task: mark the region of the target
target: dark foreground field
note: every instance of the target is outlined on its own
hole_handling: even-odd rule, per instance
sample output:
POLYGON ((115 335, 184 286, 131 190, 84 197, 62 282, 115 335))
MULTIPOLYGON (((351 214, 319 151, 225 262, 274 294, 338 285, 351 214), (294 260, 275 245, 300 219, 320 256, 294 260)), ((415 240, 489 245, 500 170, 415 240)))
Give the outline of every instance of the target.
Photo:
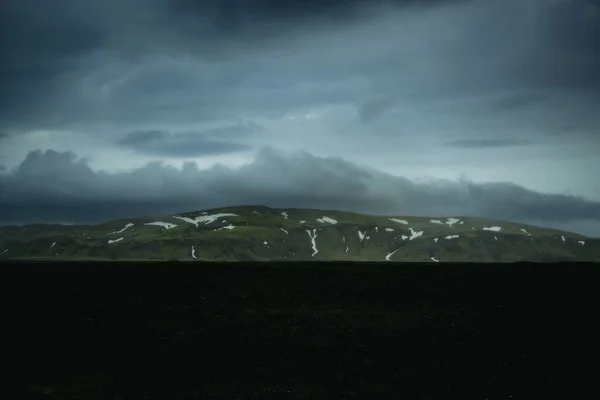
POLYGON ((6 344, 18 358, 8 361, 16 367, 19 386, 29 399, 243 399, 252 398, 327 399, 350 398, 373 399, 452 399, 585 398, 595 398, 597 383, 600 298, 598 290, 600 265, 449 265, 421 266, 397 264, 230 264, 212 265, 193 263, 149 264, 61 264, 5 263, 1 269, 3 331, 10 334, 6 344))

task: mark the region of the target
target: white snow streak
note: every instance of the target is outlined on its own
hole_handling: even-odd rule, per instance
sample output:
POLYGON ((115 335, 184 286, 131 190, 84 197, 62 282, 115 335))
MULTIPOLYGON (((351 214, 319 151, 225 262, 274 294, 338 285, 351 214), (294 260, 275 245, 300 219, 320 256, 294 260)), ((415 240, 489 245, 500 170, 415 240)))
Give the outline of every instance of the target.
POLYGON ((127 223, 124 228, 121 229, 121 230, 109 233, 110 234, 115 234, 124 232, 125 230, 135 225, 132 223, 127 223))
POLYGON ((578 243, 582 245, 582 246, 585 245, 585 241, 578 241, 578 243))
POLYGON ((431 257, 430 259, 435 262, 439 262, 439 260, 434 257, 431 257))
POLYGON ((493 231, 498 232, 502 230, 502 228, 497 226, 494 226, 490 227, 486 227, 482 228, 482 230, 491 231, 493 231))
POLYGON ((562 241, 565 242, 566 240, 564 236, 561 236, 562 241))
POLYGON ((409 237, 404 235, 401 236, 402 240, 410 239, 409 238, 409 237))
POLYGON ((50 247, 51 248, 52 248, 56 245, 56 241, 55 243, 54 241, 50 247))
POLYGON ((108 240, 108 244, 112 244, 113 243, 118 242, 124 239, 124 237, 121 237, 121 238, 113 240, 108 240))
POLYGON ((238 216, 237 214, 227 213, 216 213, 218 214, 196 216, 196 218, 183 217, 177 216, 173 217, 194 225, 197 227, 200 222, 204 223, 205 225, 211 223, 215 221, 219 218, 230 216, 238 216))
POLYGON ((411 228, 409 228, 411 232, 411 238, 410 236, 409 240, 412 240, 423 235, 424 232, 422 231, 415 231, 411 228))
POLYGON ((385 258, 385 260, 390 261, 391 261, 390 258, 393 254, 399 250, 400 249, 398 249, 394 250, 394 251, 387 254, 385 258))
POLYGON ((529 231, 528 233, 526 229, 521 228, 520 230, 529 236, 531 236, 533 235, 529 233, 529 231))
POLYGON ((396 231, 392 228, 385 228, 385 231, 391 232, 396 231))
POLYGON ((387 218, 391 221, 402 224, 407 225, 408 225, 408 221, 394 218, 387 218))
POLYGON ((169 223, 165 222, 158 221, 154 222, 146 223, 143 225, 156 226, 160 226, 168 230, 169 229, 171 229, 177 226, 176 224, 169 223))
POLYGON ((323 218, 317 218, 317 221, 323 223, 337 224, 338 222, 338 221, 332 218, 325 216, 321 217, 323 218))
POLYGON ((281 215, 285 218, 283 219, 288 219, 289 216, 287 212, 281 212, 281 215))
POLYGON ((346 254, 349 250, 349 249, 348 245, 346 241, 346 237, 344 235, 343 237, 343 242, 346 246, 345 247, 345 252, 346 254))
POLYGON ((447 218, 446 224, 451 226, 456 223, 460 221, 459 219, 453 218, 447 218))
POLYGON ((230 225, 220 227, 220 228, 215 229, 212 231, 219 231, 224 229, 231 230, 235 228, 236 227, 232 224, 228 224, 230 225))
POLYGON ((366 230, 365 232, 361 232, 359 229, 358 232, 359 238, 361 242, 363 241, 366 234, 366 230))
POLYGON ((493 237, 495 238, 493 239, 498 240, 496 236, 493 237))
POLYGON ((446 236, 445 239, 450 239, 459 238, 459 235, 448 235, 450 236, 446 236))
POLYGON ((433 240, 436 244, 438 240, 438 238, 435 238, 433 240))
POLYGON ((431 218, 430 223, 440 224, 443 224, 441 220, 433 219, 432 220, 431 218))
POLYGON ((317 246, 316 243, 316 237, 318 236, 316 232, 316 229, 313 229, 311 233, 311 230, 306 230, 306 231, 309 236, 311 240, 312 248, 313 252, 312 256, 314 257, 318 252, 317 246))
POLYGON ((191 255, 194 259, 198 259, 197 258, 195 254, 195 248, 192 244, 191 249, 191 255))
POLYGON ((280 231, 281 230, 287 234, 289 234, 289 232, 283 228, 280 227, 280 231))

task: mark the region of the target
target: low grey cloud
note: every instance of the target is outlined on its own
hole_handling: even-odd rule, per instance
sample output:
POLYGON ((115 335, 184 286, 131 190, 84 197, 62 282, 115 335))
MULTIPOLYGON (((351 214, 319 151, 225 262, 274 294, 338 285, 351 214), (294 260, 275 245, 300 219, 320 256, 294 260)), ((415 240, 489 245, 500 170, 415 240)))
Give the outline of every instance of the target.
POLYGON ((509 147, 526 145, 532 143, 532 141, 524 139, 514 138, 500 138, 496 139, 490 138, 489 139, 483 138, 478 138, 474 139, 459 139, 446 142, 445 145, 449 147, 471 149, 490 148, 509 147))
POLYGON ((241 130, 230 127, 214 129, 206 132, 192 132, 174 133, 157 130, 135 131, 129 133, 117 141, 117 144, 123 146, 130 148, 138 152, 150 155, 157 155, 169 157, 182 157, 182 158, 225 154, 251 150, 251 146, 237 142, 222 140, 214 136, 238 137, 242 134, 241 130))
POLYGON ((526 94, 517 94, 505 96, 502 98, 494 102, 493 106, 496 108, 509 111, 523 109, 535 104, 539 104, 549 99, 547 94, 528 93, 526 94))
POLYGON ((364 123, 368 123, 377 119, 378 118, 394 106, 394 100, 388 97, 384 97, 364 102, 358 106, 358 110, 360 119, 364 123))
POLYGON ((179 212, 231 205, 258 204, 275 207, 324 208, 383 214, 442 216, 477 216, 552 226, 567 226, 584 234, 600 235, 600 203, 576 196, 540 193, 514 184, 501 182, 475 183, 465 179, 455 181, 439 179, 419 182, 365 168, 338 158, 317 157, 305 152, 283 153, 271 148, 263 148, 252 163, 238 168, 230 168, 220 165, 200 171, 194 163, 188 161, 180 168, 153 163, 128 172, 110 173, 92 170, 85 160, 70 152, 42 151, 31 152, 19 167, 0 175, 0 223, 50 222, 65 221, 80 223, 98 222, 118 218, 179 212))

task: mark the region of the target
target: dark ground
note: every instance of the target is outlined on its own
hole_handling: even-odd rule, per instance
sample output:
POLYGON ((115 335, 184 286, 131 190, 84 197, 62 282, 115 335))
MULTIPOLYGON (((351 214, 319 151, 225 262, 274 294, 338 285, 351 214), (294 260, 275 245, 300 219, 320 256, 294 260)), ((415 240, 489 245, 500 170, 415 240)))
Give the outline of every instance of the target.
POLYGON ((450 265, 420 266, 400 264, 229 264, 211 265, 195 263, 145 264, 123 263, 74 264, 4 263, 1 277, 3 329, 8 334, 9 353, 18 356, 12 361, 22 395, 10 398, 49 399, 217 399, 278 398, 301 399, 479 399, 596 398, 600 329, 599 265, 586 264, 540 265, 450 265))

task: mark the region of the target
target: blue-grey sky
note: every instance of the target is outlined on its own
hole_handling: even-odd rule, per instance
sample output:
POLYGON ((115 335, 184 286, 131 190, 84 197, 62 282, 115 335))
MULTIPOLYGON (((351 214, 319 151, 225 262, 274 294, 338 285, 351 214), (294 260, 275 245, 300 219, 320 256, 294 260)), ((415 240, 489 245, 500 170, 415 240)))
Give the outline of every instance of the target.
POLYGON ((0 7, 0 224, 43 222, 95 222, 124 216, 176 212, 235 204, 263 204, 275 207, 321 207, 403 215, 477 215, 540 224, 600 237, 600 4, 595 0, 200 0, 4 0, 0 7))

